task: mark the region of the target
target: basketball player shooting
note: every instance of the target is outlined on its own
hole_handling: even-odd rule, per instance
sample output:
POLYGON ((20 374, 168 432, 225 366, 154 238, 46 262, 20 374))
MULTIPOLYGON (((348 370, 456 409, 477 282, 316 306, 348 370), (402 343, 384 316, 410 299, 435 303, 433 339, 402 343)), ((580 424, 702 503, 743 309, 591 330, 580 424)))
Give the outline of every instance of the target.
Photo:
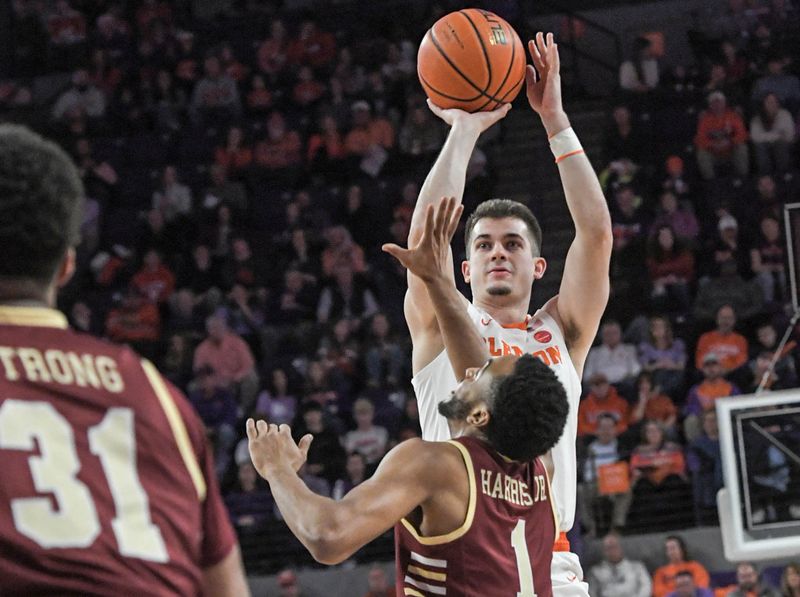
MULTIPOLYGON (((471 324, 484 341, 484 353, 460 352, 456 354, 447 349, 441 322, 437 320, 426 283, 409 270, 405 312, 413 343, 412 368, 423 434, 425 440, 447 440, 452 433, 438 407, 463 377, 465 371, 491 356, 533 354, 553 370, 566 389, 570 410, 564 434, 552 451, 555 468, 553 487, 561 534, 553 547, 552 574, 554 596, 563 597, 589 595, 578 559, 570 550, 565 534, 573 525, 576 497, 576 430, 582 368, 607 302, 609 291, 609 266, 612 243, 610 216, 598 181, 562 106, 558 48, 551 34, 538 33, 528 45, 533 63, 526 71, 527 98, 531 107, 538 114, 548 134, 576 234, 568 252, 558 295, 552 298, 532 316, 527 315, 533 283, 545 273, 546 263, 541 256, 541 231, 537 220, 526 206, 506 199, 491 199, 479 205, 466 223, 466 258, 460 269, 473 294, 472 304, 465 299, 471 324)), ((479 135, 509 112, 508 104, 492 112, 469 113, 455 109, 443 110, 430 103, 431 110, 452 127, 439 156, 422 187, 412 219, 408 245, 415 248, 423 236, 427 209, 444 197, 462 198, 467 165, 479 135)))
MULTIPOLYGON (((490 360, 465 372, 464 380, 438 408, 455 440, 445 442, 405 441, 388 453, 373 476, 337 502, 312 493, 295 473, 304 461, 312 438, 308 434, 295 445, 288 426, 247 421, 250 453, 257 470, 270 484, 272 493, 289 527, 319 562, 338 563, 395 524, 397 595, 498 595, 551 596, 550 563, 557 528, 549 481, 552 464, 545 454, 562 434, 568 411, 566 392, 554 372, 535 357, 510 355, 490 360)), ((481 347, 483 341, 475 334, 462 298, 451 282, 449 242, 456 228, 461 209, 452 198, 442 202, 435 215, 433 206, 427 208, 422 239, 412 250, 393 249, 396 256, 426 282, 452 354, 481 347)))

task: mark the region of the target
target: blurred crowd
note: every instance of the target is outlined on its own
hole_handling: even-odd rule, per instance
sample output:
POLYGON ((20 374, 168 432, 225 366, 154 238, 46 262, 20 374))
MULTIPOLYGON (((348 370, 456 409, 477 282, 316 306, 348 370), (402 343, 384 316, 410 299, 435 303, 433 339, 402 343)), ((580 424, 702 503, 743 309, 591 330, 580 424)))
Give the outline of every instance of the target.
MULTIPOLYGON (((420 433, 416 401, 410 385, 410 344, 403 316, 405 271, 379 248, 384 241, 404 244, 419 188, 448 130, 428 109, 416 78, 416 44, 426 27, 452 8, 448 3, 358 3, 335 3, 326 11, 285 10, 279 2, 241 1, 212 20, 195 18, 190 2, 103 0, 12 0, 12 58, 0 85, 0 119, 26 123, 62 144, 78 164, 88 193, 78 274, 60 298, 74 328, 133 346, 188 395, 208 430, 231 516, 242 538, 281 526, 280 514, 249 461, 241 421, 249 415, 291 425, 297 438, 310 431, 315 438, 301 475, 312 490, 338 499, 369 476, 389 448, 420 433)), ((674 64, 657 34, 639 38, 619 71, 619 92, 608 104, 609 126, 602 151, 591 154, 609 202, 615 235, 609 313, 586 363, 579 429, 580 526, 589 536, 716 524, 715 494, 722 482, 715 398, 797 386, 796 337, 775 353, 793 312, 783 225, 783 206, 800 197, 796 140, 800 118, 800 14, 789 0, 713 2, 686 34, 694 56, 691 64, 674 64)), ((758 481, 756 517, 765 522, 800 518, 800 476, 766 444, 752 462, 758 481)), ((496 168, 479 145, 468 168, 467 209, 492 194, 496 168)), ((515 2, 485 3, 528 32, 515 2)), ((276 570, 282 554, 302 552, 279 544, 263 570, 276 570)), ((481 143, 499 143, 496 130, 481 143)))

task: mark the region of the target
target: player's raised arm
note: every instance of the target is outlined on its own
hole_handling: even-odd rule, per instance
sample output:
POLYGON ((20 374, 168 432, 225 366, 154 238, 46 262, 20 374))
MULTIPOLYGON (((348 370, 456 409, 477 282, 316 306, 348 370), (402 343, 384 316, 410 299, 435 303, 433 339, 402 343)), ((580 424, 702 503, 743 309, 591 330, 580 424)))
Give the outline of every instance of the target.
POLYGON ((538 33, 535 40, 528 42, 535 69, 528 65, 526 75, 527 95, 530 105, 540 116, 549 138, 559 171, 568 207, 577 232, 567 254, 559 295, 550 301, 545 307, 560 323, 574 364, 579 373, 595 335, 609 296, 609 268, 612 245, 611 221, 606 201, 595 173, 572 128, 562 106, 558 48, 551 33, 538 33))
POLYGON ((452 278, 452 256, 450 244, 463 211, 463 205, 459 205, 455 198, 443 198, 436 208, 429 204, 426 210, 423 232, 416 244, 404 249, 394 244, 385 244, 382 249, 399 260, 413 276, 422 281, 432 305, 441 337, 457 380, 462 381, 468 368, 482 366, 489 356, 484 342, 468 315, 467 302, 457 289, 452 278))
MULTIPOLYGON (((489 112, 468 113, 457 109, 440 109, 429 101, 428 105, 433 112, 451 126, 447 139, 435 163, 422 186, 412 217, 407 246, 416 246, 423 233, 427 207, 439 201, 443 197, 454 197, 458 205, 463 197, 468 163, 480 134, 505 116, 510 108, 508 104, 489 112)), ((432 306, 424 283, 409 271, 408 276, 408 288, 404 309, 413 343, 412 367, 414 374, 429 363, 444 347, 437 325, 432 306)), ((448 273, 450 282, 455 285, 451 252, 448 257, 448 273)))
POLYGON ((258 473, 269 482, 272 494, 289 528, 318 562, 331 565, 342 562, 364 545, 384 532, 436 493, 451 491, 460 484, 453 471, 461 471, 466 475, 463 464, 454 467, 448 458, 461 458, 455 449, 445 444, 428 443, 415 439, 404 441, 386 455, 373 476, 356 487, 339 501, 317 495, 310 491, 296 473, 304 461, 310 444, 310 436, 306 436, 296 445, 287 425, 268 425, 260 420, 257 425, 251 419, 246 423, 251 457, 258 473))

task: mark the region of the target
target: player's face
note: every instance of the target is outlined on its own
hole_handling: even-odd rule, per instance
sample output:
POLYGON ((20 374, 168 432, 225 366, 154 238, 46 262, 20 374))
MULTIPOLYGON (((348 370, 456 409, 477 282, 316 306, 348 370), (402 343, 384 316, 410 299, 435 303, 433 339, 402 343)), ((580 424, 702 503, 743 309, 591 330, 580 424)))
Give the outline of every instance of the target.
POLYGON ((489 359, 481 368, 471 368, 467 370, 463 381, 457 386, 449 400, 439 404, 438 411, 450 421, 464 421, 476 406, 487 401, 492 383, 495 379, 509 374, 513 370, 514 364, 519 357, 515 356, 506 356, 495 359, 489 359))
POLYGON ((470 259, 462 263, 462 271, 465 281, 471 285, 473 295, 476 299, 485 301, 503 297, 519 300, 529 300, 533 280, 540 278, 544 272, 546 266, 544 258, 533 256, 530 236, 526 224, 520 219, 509 217, 507 218, 482 218, 476 224, 472 233, 469 250, 470 259))

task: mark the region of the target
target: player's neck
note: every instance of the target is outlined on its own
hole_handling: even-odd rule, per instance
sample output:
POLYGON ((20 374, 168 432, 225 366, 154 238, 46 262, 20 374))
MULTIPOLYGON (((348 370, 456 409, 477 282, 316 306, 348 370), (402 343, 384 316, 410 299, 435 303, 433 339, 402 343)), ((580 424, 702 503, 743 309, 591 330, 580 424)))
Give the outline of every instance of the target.
POLYGON ((486 312, 496 321, 502 325, 512 325, 524 322, 528 314, 529 297, 522 301, 510 302, 507 297, 490 297, 487 299, 476 299, 473 301, 476 306, 486 312))
POLYGON ((4 279, 0 278, 0 304, 14 306, 24 306, 50 308, 54 308, 56 294, 54 288, 49 287, 42 289, 41 284, 31 280, 23 279, 4 279))

